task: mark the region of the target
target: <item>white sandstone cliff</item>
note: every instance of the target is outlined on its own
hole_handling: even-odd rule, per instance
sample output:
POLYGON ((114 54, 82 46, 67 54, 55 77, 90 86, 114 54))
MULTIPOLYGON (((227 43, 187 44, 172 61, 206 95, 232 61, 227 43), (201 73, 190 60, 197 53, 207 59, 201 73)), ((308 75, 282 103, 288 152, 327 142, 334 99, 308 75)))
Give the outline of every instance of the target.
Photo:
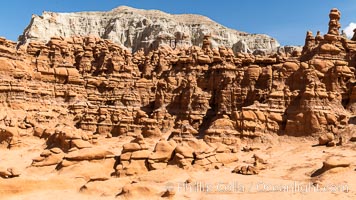
POLYGON ((246 52, 251 53, 256 50, 267 52, 275 51, 280 45, 275 39, 267 35, 261 34, 250 34, 227 28, 219 24, 204 16, 188 14, 174 15, 155 10, 143 10, 122 6, 107 12, 90 12, 64 13, 44 12, 42 16, 33 15, 31 22, 24 31, 23 35, 19 36, 19 41, 21 45, 33 41, 38 41, 47 42, 53 36, 69 37, 75 35, 94 35, 105 39, 109 39, 134 51, 142 48, 147 51, 156 48, 160 45, 165 44, 173 47, 171 48, 194 45, 201 46, 204 35, 208 34, 212 35, 212 44, 216 47, 221 45, 230 47, 236 52, 246 52))

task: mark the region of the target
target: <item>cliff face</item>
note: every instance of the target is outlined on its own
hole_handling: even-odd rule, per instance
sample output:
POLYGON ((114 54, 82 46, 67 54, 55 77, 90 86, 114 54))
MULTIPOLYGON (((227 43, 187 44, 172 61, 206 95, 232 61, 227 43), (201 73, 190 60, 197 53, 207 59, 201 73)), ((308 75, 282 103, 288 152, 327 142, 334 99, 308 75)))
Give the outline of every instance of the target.
POLYGON ((214 47, 223 46, 231 48, 236 52, 244 52, 251 53, 257 50, 268 52, 275 51, 279 44, 275 39, 263 34, 250 34, 227 28, 219 24, 204 16, 187 14, 177 15, 173 15, 155 10, 141 10, 123 6, 108 12, 91 12, 69 13, 60 13, 44 12, 42 16, 33 16, 31 22, 19 39, 20 43, 27 43, 31 41, 35 41, 48 42, 52 36, 66 37, 91 35, 110 40, 117 44, 121 45, 133 50, 134 52, 142 48, 147 52, 156 49, 161 45, 167 45, 172 48, 186 46, 201 46, 204 35, 212 34, 212 43, 214 47))
MULTIPOLYGON (((303 50, 292 47, 285 47, 274 54, 267 56, 233 52, 232 48, 220 46, 214 49, 214 36, 204 35, 199 46, 183 46, 172 48, 168 45, 158 45, 156 50, 131 52, 117 43, 95 36, 52 37, 47 43, 33 40, 22 46, 0 37, 0 187, 5 191, 3 196, 16 195, 16 199, 51 199, 70 194, 89 194, 82 199, 95 199, 106 198, 129 199, 166 198, 172 199, 197 198, 191 188, 185 192, 175 182, 187 184, 215 182, 245 181, 243 185, 251 184, 251 177, 245 179, 235 174, 254 175, 265 180, 281 180, 270 185, 279 185, 289 179, 293 183, 297 180, 307 183, 314 179, 324 185, 330 178, 337 183, 355 185, 354 175, 355 157, 354 144, 356 137, 356 33, 351 41, 339 34, 340 11, 332 9, 329 15, 330 19, 328 33, 324 35, 307 33, 303 50), (320 145, 333 146, 329 151, 320 145), (283 135, 300 137, 279 137, 283 135), (320 146, 313 147, 318 141, 320 146)), ((256 199, 265 198, 267 190, 254 192, 256 199)), ((197 195, 214 195, 214 190, 210 190, 197 195)), ((232 191, 218 191, 217 198, 232 191)), ((333 199, 340 198, 340 193, 332 192, 333 199)), ((245 191, 237 192, 235 198, 241 198, 245 191)), ((309 192, 303 192, 296 199, 303 198, 309 192)), ((251 191, 246 194, 246 199, 251 198, 251 191)), ((356 193, 347 190, 350 197, 356 193)))
MULTIPOLYGON (((80 166, 80 171, 90 164, 95 164, 90 173, 94 180, 107 180, 113 176, 130 176, 144 173, 150 170, 164 169, 170 164, 186 169, 193 167, 209 169, 236 162, 242 140, 267 143, 276 139, 277 135, 302 136, 320 136, 320 145, 336 146, 348 142, 348 135, 355 134, 356 94, 355 68, 356 64, 356 41, 341 37, 338 31, 340 15, 339 11, 333 9, 330 14, 329 33, 323 36, 319 34, 315 37, 308 31, 303 52, 295 51, 290 55, 284 53, 265 56, 240 53, 235 55, 232 49, 224 47, 212 48, 211 36, 204 36, 201 47, 196 46, 173 49, 168 46, 162 46, 146 54, 141 49, 133 53, 108 40, 92 36, 63 38, 54 36, 46 43, 32 41, 16 49, 16 43, 0 38, 0 148, 32 148, 33 137, 41 138, 40 149, 45 140, 45 150, 37 157, 32 158, 31 167, 49 166, 57 170, 80 166)), ((254 174, 265 168, 256 163, 252 168, 241 167, 235 171, 244 174, 254 174)), ((9 178, 19 176, 17 172, 10 168, 1 172, 0 176, 9 178)))
POLYGON ((179 132, 179 122, 191 127, 189 135, 196 134, 206 139, 218 135, 222 138, 257 137, 270 133, 293 135, 297 136, 318 134, 322 132, 336 132, 348 124, 348 120, 355 112, 355 42, 340 36, 336 27, 330 31, 324 36, 318 35, 314 38, 309 32, 302 52, 295 52, 291 55, 256 56, 249 54, 234 54, 231 48, 212 48, 211 36, 204 36, 202 48, 194 46, 174 50, 167 46, 163 46, 146 54, 141 50, 133 54, 112 42, 95 37, 71 37, 67 38, 53 37, 48 43, 32 42, 16 50, 13 43, 2 40, 2 90, 1 102, 12 107, 14 102, 41 101, 43 105, 59 105, 76 115, 76 126, 86 131, 101 134, 123 135, 137 132, 148 137, 152 134, 158 135, 173 128, 172 137, 179 132), (221 122, 231 124, 227 127, 219 127, 221 122))

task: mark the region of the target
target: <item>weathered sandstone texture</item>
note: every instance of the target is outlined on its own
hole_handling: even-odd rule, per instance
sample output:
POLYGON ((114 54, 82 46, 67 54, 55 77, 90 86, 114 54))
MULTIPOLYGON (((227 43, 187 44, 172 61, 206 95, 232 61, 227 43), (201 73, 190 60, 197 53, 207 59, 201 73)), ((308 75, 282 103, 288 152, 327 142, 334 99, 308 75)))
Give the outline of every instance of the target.
MULTIPOLYGON (((159 138, 166 134, 171 138, 202 138, 210 142, 221 142, 228 145, 237 143, 240 137, 261 137, 270 134, 305 136, 329 132, 336 134, 348 124, 350 118, 356 113, 355 58, 356 42, 339 36, 340 11, 332 10, 330 14, 329 33, 323 36, 319 34, 315 37, 308 31, 303 52, 294 51, 292 55, 281 53, 265 57, 239 53, 235 55, 231 48, 221 47, 212 49, 211 36, 204 36, 202 47, 197 46, 173 49, 167 46, 163 46, 146 54, 141 49, 133 54, 110 41, 91 36, 62 38, 54 37, 47 43, 33 41, 16 49, 16 44, 5 39, 0 39, 1 85, 0 90, 3 109, 16 109, 28 114, 24 119, 13 119, 2 112, 3 133, 17 139, 19 134, 15 127, 33 131, 36 136, 49 138, 65 150, 75 146, 86 146, 92 142, 83 143, 73 142, 75 138, 86 137, 85 141, 93 141, 96 134, 114 137, 125 135, 159 138), (73 117, 70 123, 78 129, 73 130, 70 124, 60 124, 60 128, 53 127, 52 131, 45 124, 54 120, 69 119, 73 117), (41 106, 58 107, 55 111, 41 111, 41 106), (92 134, 83 136, 82 130, 92 134)), ((17 145, 14 138, 8 145, 17 145)))
MULTIPOLYGON (((330 11, 329 32, 325 35, 307 33, 305 45, 302 51, 280 52, 267 56, 239 53, 235 54, 231 48, 221 46, 214 48, 212 35, 204 35, 201 46, 183 46, 175 48, 165 45, 146 53, 143 49, 132 53, 111 41, 92 36, 53 37, 46 43, 31 40, 28 44, 16 47, 16 43, 0 38, 0 147, 12 150, 26 146, 30 147, 32 139, 39 138, 44 142, 40 154, 32 158, 31 168, 50 167, 64 173, 68 169, 78 169, 87 182, 99 180, 107 180, 111 177, 128 177, 173 166, 185 169, 195 168, 209 170, 236 163, 239 159, 241 140, 268 143, 280 135, 319 137, 319 145, 336 146, 355 140, 354 129, 356 110, 356 82, 355 77, 356 55, 356 42, 340 36, 340 13, 336 8, 330 11)), ((246 175, 258 174, 267 168, 267 162, 255 154, 253 165, 237 166, 234 172, 246 175)), ((2 166, 0 177, 11 178, 22 176, 15 166, 2 166)), ((100 13, 105 16, 110 14, 133 15, 128 8, 121 8, 108 13, 100 13)), ((70 19, 58 14, 46 14, 44 18, 53 15, 52 21, 70 19)), ((40 19, 35 17, 33 25, 40 19)), ((131 41, 140 41, 135 37, 131 41)))
POLYGON ((225 46, 233 49, 235 52, 256 53, 276 51, 279 44, 275 39, 263 34, 251 34, 227 28, 219 24, 204 16, 188 14, 174 15, 155 10, 143 10, 122 6, 107 12, 91 12, 69 13, 62 13, 44 12, 42 16, 33 15, 31 22, 19 39, 21 43, 27 43, 34 41, 48 42, 54 36, 60 37, 83 36, 91 35, 105 39, 109 39, 115 43, 128 48, 135 52, 142 48, 147 52, 152 50, 156 50, 159 46, 166 45, 172 48, 187 47, 194 45, 201 46, 204 36, 208 34, 212 34, 212 43, 214 47, 225 46))
MULTIPOLYGON (((62 196, 68 188, 84 193, 128 199, 146 199, 150 196, 182 199, 184 194, 161 185, 171 182, 194 183, 190 174, 198 173, 197 178, 209 176, 210 180, 219 181, 225 178, 230 182, 232 177, 251 175, 253 180, 276 173, 275 178, 314 181, 319 181, 333 173, 346 170, 351 175, 339 177, 342 181, 354 177, 354 162, 340 158, 349 157, 351 161, 355 156, 353 143, 356 139, 356 41, 348 39, 339 34, 340 11, 331 9, 328 33, 322 36, 319 31, 315 36, 308 31, 303 49, 285 48, 267 56, 244 53, 234 53, 232 48, 214 45, 214 38, 210 34, 202 36, 200 46, 181 46, 174 48, 162 44, 152 51, 138 50, 134 53, 112 41, 93 36, 52 37, 47 43, 31 40, 22 46, 0 37, 0 185, 4 195, 33 188, 44 190, 59 187, 62 196), (327 158, 337 155, 337 151, 342 152, 339 160, 327 158), (291 139, 290 144, 277 143, 285 138, 291 139), (327 150, 321 145, 336 146, 327 150), (317 171, 311 173, 311 167, 317 171)), ((131 15, 128 7, 110 12, 131 15)), ((53 20, 64 20, 61 14, 53 14, 53 20)), ((34 24, 40 18, 34 17, 34 24)))

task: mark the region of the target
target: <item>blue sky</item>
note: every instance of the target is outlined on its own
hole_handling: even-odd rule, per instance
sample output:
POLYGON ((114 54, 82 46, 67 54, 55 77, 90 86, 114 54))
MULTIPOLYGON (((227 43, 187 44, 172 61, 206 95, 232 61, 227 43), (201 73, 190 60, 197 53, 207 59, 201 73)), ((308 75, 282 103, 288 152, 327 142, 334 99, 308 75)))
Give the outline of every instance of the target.
POLYGON ((331 8, 338 7, 342 14, 341 22, 342 28, 346 28, 351 22, 356 22, 356 0, 247 0, 169 0, 31 0, 11 0, 3 2, 0 8, 0 35, 12 40, 16 40, 30 21, 32 13, 39 15, 44 11, 66 12, 85 11, 106 11, 122 5, 145 9, 157 9, 174 14, 191 13, 204 15, 228 27, 251 33, 264 33, 273 36, 283 45, 303 45, 306 31, 311 30, 314 34, 318 29, 323 33, 327 32, 328 22, 328 14, 331 8))

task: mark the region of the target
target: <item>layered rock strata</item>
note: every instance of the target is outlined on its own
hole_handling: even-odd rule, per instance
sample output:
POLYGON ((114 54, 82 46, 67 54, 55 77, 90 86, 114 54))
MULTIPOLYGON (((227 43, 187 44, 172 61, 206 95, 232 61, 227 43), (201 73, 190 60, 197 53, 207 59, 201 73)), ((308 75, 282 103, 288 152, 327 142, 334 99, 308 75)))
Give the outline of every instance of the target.
POLYGON ((45 140, 46 150, 33 160, 32 166, 42 167, 55 165, 58 169, 68 167, 86 161, 115 163, 115 174, 120 176, 133 175, 150 170, 162 169, 170 165, 176 165, 183 168, 214 168, 237 161, 236 153, 242 139, 255 139, 266 143, 277 135, 306 136, 323 136, 329 140, 325 144, 331 145, 329 138, 333 139, 343 135, 344 128, 353 123, 356 112, 356 85, 355 77, 356 55, 356 42, 340 36, 339 31, 340 12, 334 8, 330 13, 329 33, 323 36, 318 34, 314 37, 311 32, 307 32, 306 43, 302 52, 296 50, 290 54, 282 53, 266 56, 239 53, 235 55, 231 48, 221 47, 213 49, 211 35, 204 36, 201 47, 196 46, 172 49, 168 46, 161 46, 156 50, 145 53, 142 49, 133 54, 111 41, 92 36, 63 38, 54 37, 47 43, 33 41, 16 49, 16 43, 0 38, 0 102, 2 106, 0 114, 0 141, 1 147, 13 149, 27 144, 27 137, 36 136, 45 140), (110 149, 98 147, 98 139, 113 137, 118 143, 121 137, 133 137, 132 142, 110 149))
POLYGON ((115 43, 130 49, 135 52, 143 48, 146 53, 151 50, 155 50, 160 46, 165 45, 173 48, 188 47, 194 45, 199 47, 202 43, 204 35, 211 34, 214 47, 223 46, 231 48, 236 52, 240 52, 251 53, 255 51, 259 53, 275 51, 279 44, 274 38, 263 34, 251 34, 227 28, 219 24, 204 16, 188 14, 176 15, 169 14, 156 10, 143 10, 122 6, 107 12, 94 12, 62 13, 44 12, 41 16, 33 15, 30 23, 23 33, 19 38, 20 43, 27 43, 34 41, 48 42, 54 36, 61 37, 84 36, 91 35, 105 39, 109 39, 115 43))

